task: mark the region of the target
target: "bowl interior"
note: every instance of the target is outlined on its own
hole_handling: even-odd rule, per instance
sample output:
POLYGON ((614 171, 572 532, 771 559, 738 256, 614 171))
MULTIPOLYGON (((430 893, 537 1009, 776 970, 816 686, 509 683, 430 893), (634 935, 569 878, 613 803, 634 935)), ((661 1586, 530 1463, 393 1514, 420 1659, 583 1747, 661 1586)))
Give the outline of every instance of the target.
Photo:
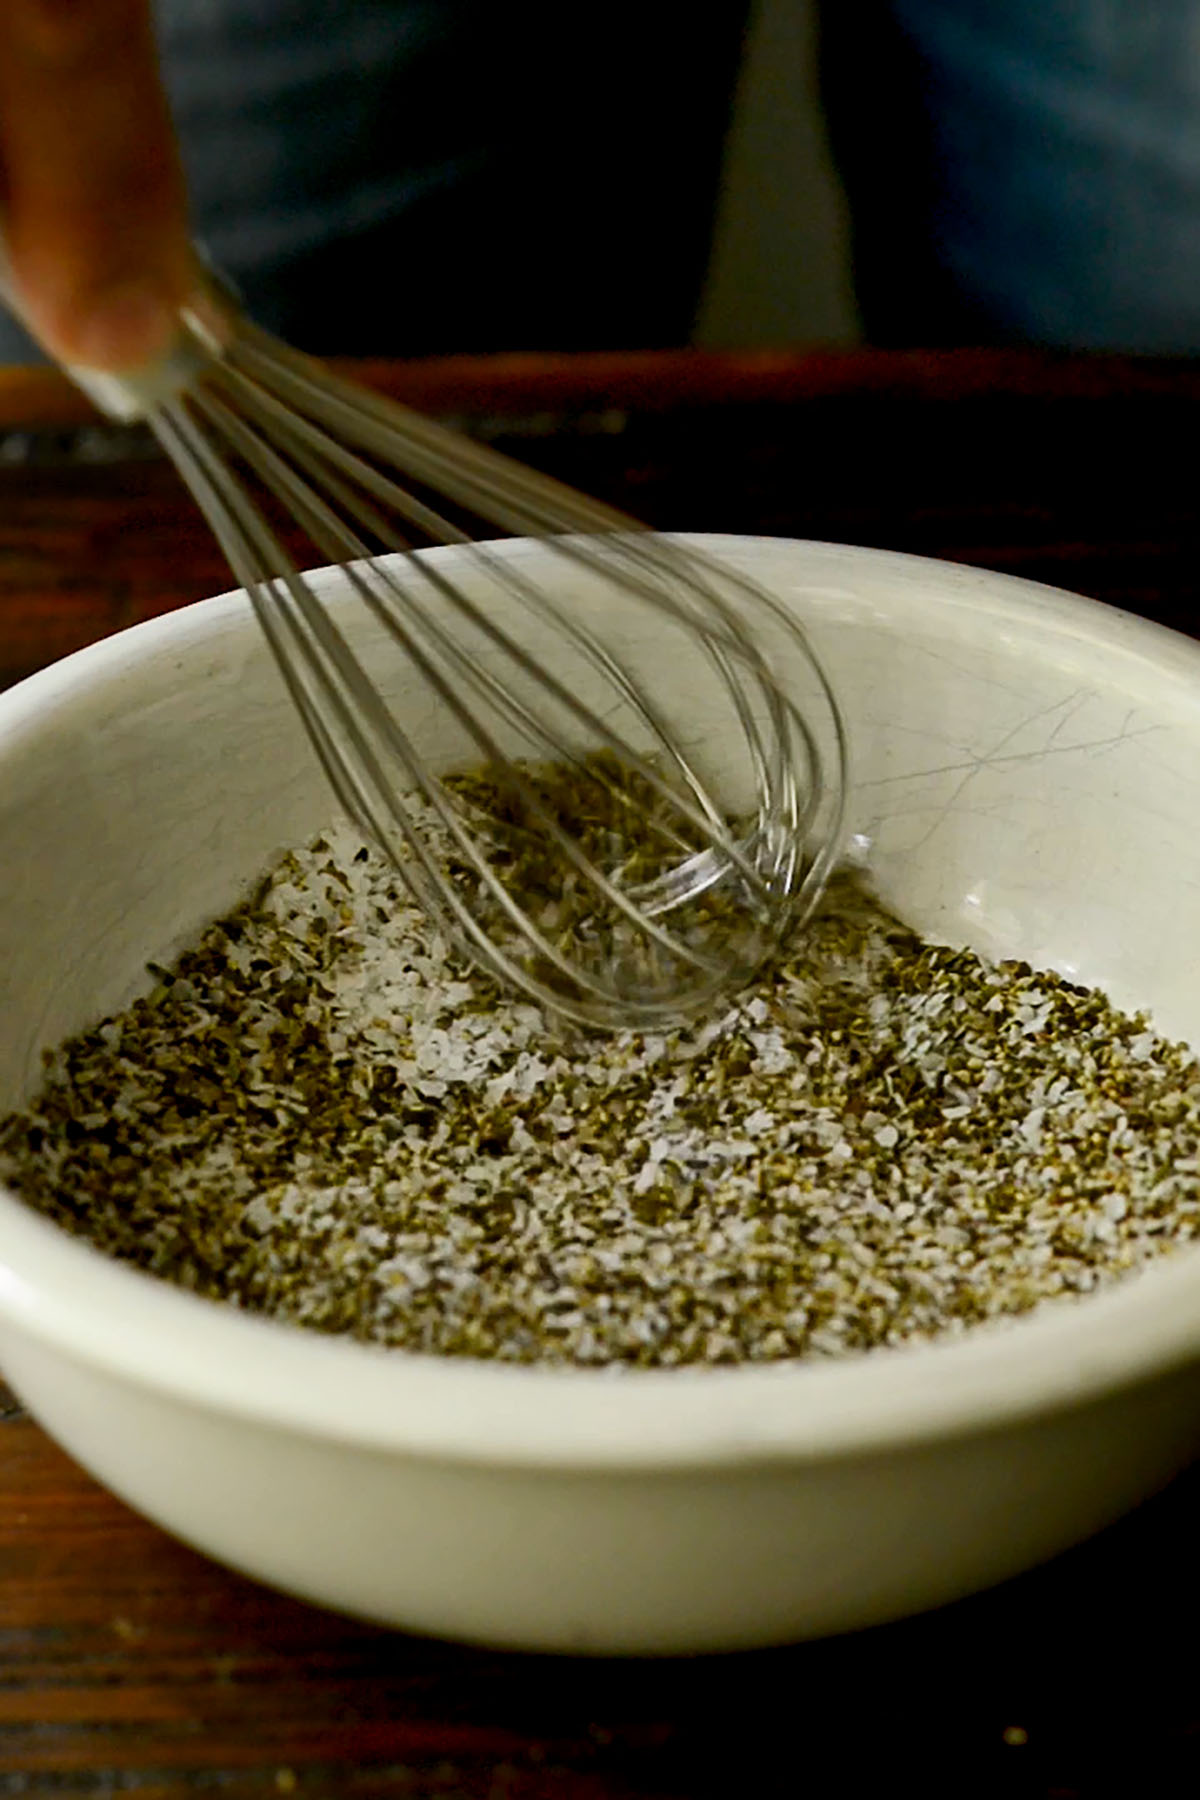
MULTIPOLYGON (((1191 953, 1200 881, 1200 836, 1195 829, 1200 771, 1200 650, 1109 610, 989 575, 883 554, 765 540, 724 540, 720 550, 800 610, 847 714, 852 757, 851 849, 866 860, 885 898, 927 934, 1050 967, 1103 987, 1123 1004, 1145 1007, 1170 1034, 1200 1039, 1200 966, 1191 953)), ((333 803, 246 607, 235 595, 132 631, 47 672, 0 702, 3 807, 0 811, 0 1108, 18 1102, 36 1078, 41 1049, 126 1001, 145 981, 145 961, 162 959, 243 892, 280 851, 314 833, 334 815, 333 803)), ((445 761, 462 754, 424 694, 407 684, 390 695, 423 749, 445 761)), ((334 574, 322 582, 344 628, 378 661, 378 643, 334 574)), ((676 679, 650 626, 634 649, 654 686, 676 679)), ((690 729, 711 757, 719 752, 698 693, 690 729)), ((528 566, 543 553, 523 543, 505 553, 528 566)))
MULTIPOLYGON (((1168 633, 1048 589, 912 558, 777 540, 702 540, 798 609, 845 708, 852 754, 851 846, 900 915, 931 936, 1055 968, 1150 1013, 1164 1031, 1200 1043, 1200 966, 1192 953, 1200 892, 1200 649, 1168 633)), ((334 806, 244 599, 234 594, 135 629, 64 662, 0 699, 0 1109, 19 1104, 37 1081, 41 1050, 124 1003, 147 983, 146 959, 161 961, 244 892, 278 854, 328 824, 334 806)), ((424 694, 401 685, 390 696, 428 752, 454 758, 424 694)), ((343 628, 372 654, 369 629, 336 573, 321 582, 343 628)), ((636 649, 651 685, 673 680, 650 631, 636 649)), ((513 543, 499 553, 531 567, 545 554, 537 545, 513 543)), ((438 553, 456 576, 486 585, 455 550, 438 553)), ((702 740, 713 723, 698 709, 690 728, 702 740)))

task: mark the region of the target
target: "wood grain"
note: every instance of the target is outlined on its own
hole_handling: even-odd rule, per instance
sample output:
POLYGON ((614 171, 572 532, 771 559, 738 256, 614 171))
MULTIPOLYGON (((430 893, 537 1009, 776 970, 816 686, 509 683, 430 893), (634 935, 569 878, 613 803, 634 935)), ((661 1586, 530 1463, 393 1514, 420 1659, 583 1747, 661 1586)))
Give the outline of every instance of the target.
MULTIPOLYGON (((1200 404, 1200 373, 1188 366, 1000 352, 930 355, 718 356, 456 359, 446 363, 364 367, 378 387, 408 397, 660 527, 817 537, 935 554, 1063 585, 1189 628, 1200 539, 1184 446, 1200 404)), ((0 381, 0 680, 10 681, 106 632, 229 585, 224 567, 172 471, 146 458, 106 461, 104 435, 81 423, 86 411, 57 376, 40 372, 0 381), (58 417, 57 436, 31 435, 28 420, 58 417), (81 441, 88 461, 66 460, 81 441)))
MULTIPOLYGON (((1200 1793, 1200 1699, 1188 1626, 1200 1600, 1199 1474, 1190 1474, 1111 1533, 1044 1570, 943 1613, 850 1640, 736 1659, 588 1664, 455 1649, 347 1622, 282 1598, 223 1571, 146 1524, 91 1482, 0 1389, 0 1794, 103 1796, 444 1796, 464 1800, 664 1800, 918 1793, 936 1800, 1180 1800, 1200 1793)), ((939 554, 1067 585, 1189 628, 1194 622, 1198 529, 1185 450, 1200 397, 1200 369, 1004 353, 913 355, 517 359, 370 367, 369 378, 664 526, 816 536, 939 554)), ((99 430, 81 402, 51 374, 0 372, 0 680, 11 682, 105 633, 228 584, 221 563, 173 476, 136 438, 99 430)))
POLYGON ((154 1530, 97 1487, 23 1417, 0 1423, 0 1793, 441 1794, 524 1800, 799 1794, 802 1770, 838 1759, 864 1784, 830 1791, 882 1795, 901 1764, 930 1796, 1100 1796, 1120 1775, 1128 1798, 1195 1792, 1198 1719, 1191 1648, 1175 1630, 1200 1598, 1194 1528, 1200 1481, 1190 1476, 1132 1520, 1044 1571, 947 1612, 856 1639, 743 1658, 597 1665, 454 1649, 342 1621, 233 1577, 154 1530))

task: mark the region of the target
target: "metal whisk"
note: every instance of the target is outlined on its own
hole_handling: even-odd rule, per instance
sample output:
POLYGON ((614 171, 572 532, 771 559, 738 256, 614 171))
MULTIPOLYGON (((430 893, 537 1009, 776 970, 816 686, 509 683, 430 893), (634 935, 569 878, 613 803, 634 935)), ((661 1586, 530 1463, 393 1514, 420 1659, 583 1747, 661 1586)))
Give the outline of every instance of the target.
POLYGON ((689 1016, 745 981, 814 901, 838 847, 844 783, 844 733, 832 693, 791 611, 705 551, 661 537, 476 443, 353 386, 281 344, 220 303, 206 317, 185 316, 173 355, 133 381, 70 371, 110 415, 147 420, 199 503, 249 597, 318 756, 346 813, 393 861, 410 891, 472 959, 497 978, 578 1021, 613 1027, 665 1025, 689 1016), (303 570, 340 564, 339 591, 303 570))

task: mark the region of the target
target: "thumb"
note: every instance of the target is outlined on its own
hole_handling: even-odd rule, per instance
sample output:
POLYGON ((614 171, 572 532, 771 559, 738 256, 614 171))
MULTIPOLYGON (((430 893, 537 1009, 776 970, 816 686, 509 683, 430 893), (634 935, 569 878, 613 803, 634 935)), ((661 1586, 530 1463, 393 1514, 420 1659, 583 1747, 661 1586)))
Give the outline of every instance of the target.
POLYGON ((12 281, 26 323, 57 360, 112 373, 129 372, 161 356, 175 336, 177 315, 197 284, 188 237, 184 181, 155 56, 149 0, 0 0, 0 188, 12 281))

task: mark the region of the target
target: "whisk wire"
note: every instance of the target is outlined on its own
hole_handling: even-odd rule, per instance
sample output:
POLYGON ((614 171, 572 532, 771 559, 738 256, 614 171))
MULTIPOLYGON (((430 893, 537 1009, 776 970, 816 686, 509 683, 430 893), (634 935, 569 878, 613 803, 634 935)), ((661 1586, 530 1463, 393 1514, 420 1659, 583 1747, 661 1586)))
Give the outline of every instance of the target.
MULTIPOLYGON (((469 444, 419 415, 390 406, 381 412, 375 430, 375 410, 347 386, 342 404, 287 351, 281 358, 269 347, 247 346, 247 372, 267 378, 273 371, 296 405, 318 406, 352 437, 376 453, 403 431, 407 474, 453 495, 457 503, 512 531, 548 535, 556 550, 594 572, 612 574, 597 545, 607 552, 615 538, 629 560, 621 579, 630 586, 644 568, 651 578, 638 584, 642 597, 700 631, 721 673, 755 764, 759 785, 767 786, 766 760, 759 729, 721 640, 726 637, 744 664, 755 652, 736 610, 720 599, 719 585, 699 580, 701 573, 719 577, 717 566, 675 548, 664 569, 662 547, 648 534, 615 511, 580 497, 548 477, 518 468, 485 447, 469 444), (681 604, 684 595, 702 602, 701 617, 681 604), (577 540, 563 534, 566 521, 576 533, 592 533, 577 540), (514 506, 512 496, 526 497, 525 508, 514 506), (474 485, 467 477, 473 469, 479 478, 474 485)), ((446 542, 461 541, 466 534, 354 458, 354 475, 418 527, 446 542)), ((733 863, 752 890, 761 888, 760 873, 716 823, 715 811, 707 828, 718 835, 712 846, 733 863)), ((278 424, 298 433, 305 430, 292 410, 271 397, 256 380, 256 396, 264 398, 278 424)), ((671 733, 656 734, 696 797, 704 799, 703 785, 677 753, 671 733)), ((352 467, 341 446, 330 446, 327 433, 309 426, 304 435, 335 453, 338 467, 352 467)), ((762 669, 756 671, 771 706, 782 700, 776 685, 762 669)), ((615 682, 627 674, 610 660, 605 672, 615 682)), ((546 597, 534 591, 525 598, 545 612, 546 597)), ((778 714, 774 722, 777 744, 785 739, 778 714)), ((782 779, 782 756, 776 758, 775 783, 782 779)), ((809 791, 821 789, 818 770, 809 791)))
POLYGON ((492 975, 588 1024, 670 1023, 745 978, 814 897, 832 862, 843 811, 844 732, 829 685, 789 610, 712 556, 648 533, 610 507, 343 381, 237 319, 224 341, 191 356, 186 386, 145 413, 199 501, 253 607, 321 764, 345 812, 390 855, 409 890, 492 975), (407 729, 334 614, 272 521, 281 506, 318 559, 342 565, 344 581, 449 729, 442 744, 460 743, 495 785, 445 777, 422 748, 429 708, 407 729), (649 685, 638 665, 638 647, 663 631, 680 652, 662 663, 679 687, 649 685), (705 773, 714 756, 705 736, 719 716, 736 757, 729 781, 705 773), (540 539, 545 567, 479 535, 513 534, 540 539), (791 690, 789 667, 804 674, 824 736, 791 690), (469 548, 474 572, 427 552, 427 544, 469 548), (680 708, 704 689, 696 730, 679 728, 680 708), (519 882, 543 867, 550 878, 544 896, 519 882), (578 797, 578 818, 562 812, 563 795, 578 797), (559 592, 553 564, 570 577, 559 592), (575 783, 556 790, 554 770, 575 783))
MULTIPOLYGON (((702 784, 644 690, 601 643, 577 621, 554 613, 553 620, 641 719, 691 791, 697 807, 687 808, 677 787, 668 784, 658 766, 635 750, 561 681, 469 599, 461 587, 444 579, 430 564, 420 564, 421 573, 444 600, 528 676, 586 726, 590 736, 620 753, 625 763, 687 819, 737 871, 761 904, 770 898, 760 869, 744 852, 711 803, 702 784)), ((241 394, 242 405, 254 415, 261 407, 296 461, 338 494, 348 512, 362 516, 363 506, 356 491, 337 477, 346 475, 425 529, 435 528, 450 542, 455 528, 395 484, 272 399, 255 391, 241 394), (326 462, 339 474, 330 475, 326 462)), ((299 504, 289 471, 271 446, 251 437, 241 416, 210 393, 196 398, 201 411, 233 437, 246 460, 271 484, 287 486, 291 504, 299 504), (272 450, 268 467, 264 450, 272 450)), ((456 665, 459 676, 481 691, 488 685, 487 672, 426 612, 423 624, 456 665)), ((489 556, 485 545, 475 546, 481 566, 489 566, 501 584, 516 589, 527 606, 549 617, 545 596, 514 569, 489 556)), ((370 547, 340 528, 321 542, 339 563, 351 556, 369 556, 370 547)), ((754 756, 760 784, 766 780, 765 760, 752 716, 746 708, 739 718, 754 756)), ((385 547, 411 549, 411 542, 390 531, 377 515, 369 514, 385 547)), ((741 709, 744 698, 729 666, 722 667, 733 703, 741 709)), ((562 738, 550 741, 551 752, 562 760, 578 760, 562 738)), ((412 592, 399 595, 406 612, 419 603, 412 592)), ((721 656, 721 645, 713 644, 712 654, 721 656)), ((511 697, 504 703, 513 718, 511 697)), ((546 738, 544 723, 536 728, 546 738)))
MULTIPOLYGON (((291 600, 319 647, 317 652, 288 607, 279 615, 290 628, 297 648, 336 714, 345 739, 385 802, 393 825, 400 825, 408 852, 417 846, 424 874, 434 885, 434 899, 444 903, 435 863, 424 852, 405 807, 394 804, 395 791, 358 721, 365 717, 390 750, 400 756, 408 780, 438 812, 439 819, 489 895, 547 964, 597 998, 605 996, 603 984, 579 971, 519 907, 487 861, 383 703, 340 632, 308 588, 275 537, 232 483, 224 491, 225 510, 211 479, 211 456, 200 435, 173 420, 178 436, 188 443, 193 467, 208 465, 202 499, 241 580, 261 606, 264 595, 291 600), (335 670, 352 701, 328 677, 335 670)), ((644 922, 634 901, 600 871, 596 870, 517 769, 515 788, 527 811, 566 861, 589 879, 609 903, 667 953, 696 970, 718 975, 720 964, 652 921, 644 922)), ((294 698, 343 806, 376 841, 388 842, 390 834, 351 766, 337 752, 330 733, 296 676, 267 606, 265 623, 269 642, 283 666, 294 698)), ((221 420, 232 442, 289 502, 315 542, 321 544, 324 530, 338 532, 337 516, 292 473, 267 443, 254 440, 241 421, 231 416, 221 420)), ((479 751, 494 765, 507 765, 501 750, 412 635, 391 619, 387 622, 439 697, 474 734, 479 751)), ((491 961, 497 949, 474 915, 450 889, 454 922, 491 961)), ((350 562, 344 572, 373 610, 376 597, 361 568, 350 562)), ((519 965, 505 956, 500 971, 510 982, 526 979, 519 965)), ((346 549, 336 535, 327 541, 329 554, 346 549)), ((422 883, 421 903, 430 903, 422 883)))
MULTIPOLYGON (((441 630, 414 595, 403 591, 382 565, 376 564, 364 594, 372 610, 402 648, 409 642, 403 620, 414 604, 422 607, 422 621, 452 662, 455 677, 493 708, 499 717, 521 736, 534 754, 586 773, 614 799, 621 799, 626 791, 616 777, 583 756, 577 746, 551 728, 545 719, 504 685, 483 660, 471 657, 463 646, 441 630)), ((361 519, 369 535, 386 549, 399 551, 410 547, 367 502, 361 502, 341 477, 324 472, 306 447, 295 447, 292 455, 301 468, 316 479, 323 475, 328 492, 341 503, 346 512, 361 519)), ((313 540, 325 554, 343 564, 371 561, 371 543, 349 528, 339 529, 340 521, 331 508, 320 509, 324 528, 312 526, 313 540)), ((450 584, 438 581, 434 571, 429 576, 440 598, 446 599, 497 646, 520 657, 520 647, 450 584)), ((646 823, 656 837, 689 854, 694 845, 667 820, 652 814, 646 823)), ((722 823, 711 807, 707 815, 714 831, 722 830, 722 823)), ((646 763, 647 780, 656 779, 658 771, 646 763)), ((708 800, 693 774, 701 801, 708 800)), ((630 683, 630 699, 639 698, 630 683)), ((758 870, 749 870, 758 886, 758 870)), ((598 736, 603 722, 597 721, 598 736)))

